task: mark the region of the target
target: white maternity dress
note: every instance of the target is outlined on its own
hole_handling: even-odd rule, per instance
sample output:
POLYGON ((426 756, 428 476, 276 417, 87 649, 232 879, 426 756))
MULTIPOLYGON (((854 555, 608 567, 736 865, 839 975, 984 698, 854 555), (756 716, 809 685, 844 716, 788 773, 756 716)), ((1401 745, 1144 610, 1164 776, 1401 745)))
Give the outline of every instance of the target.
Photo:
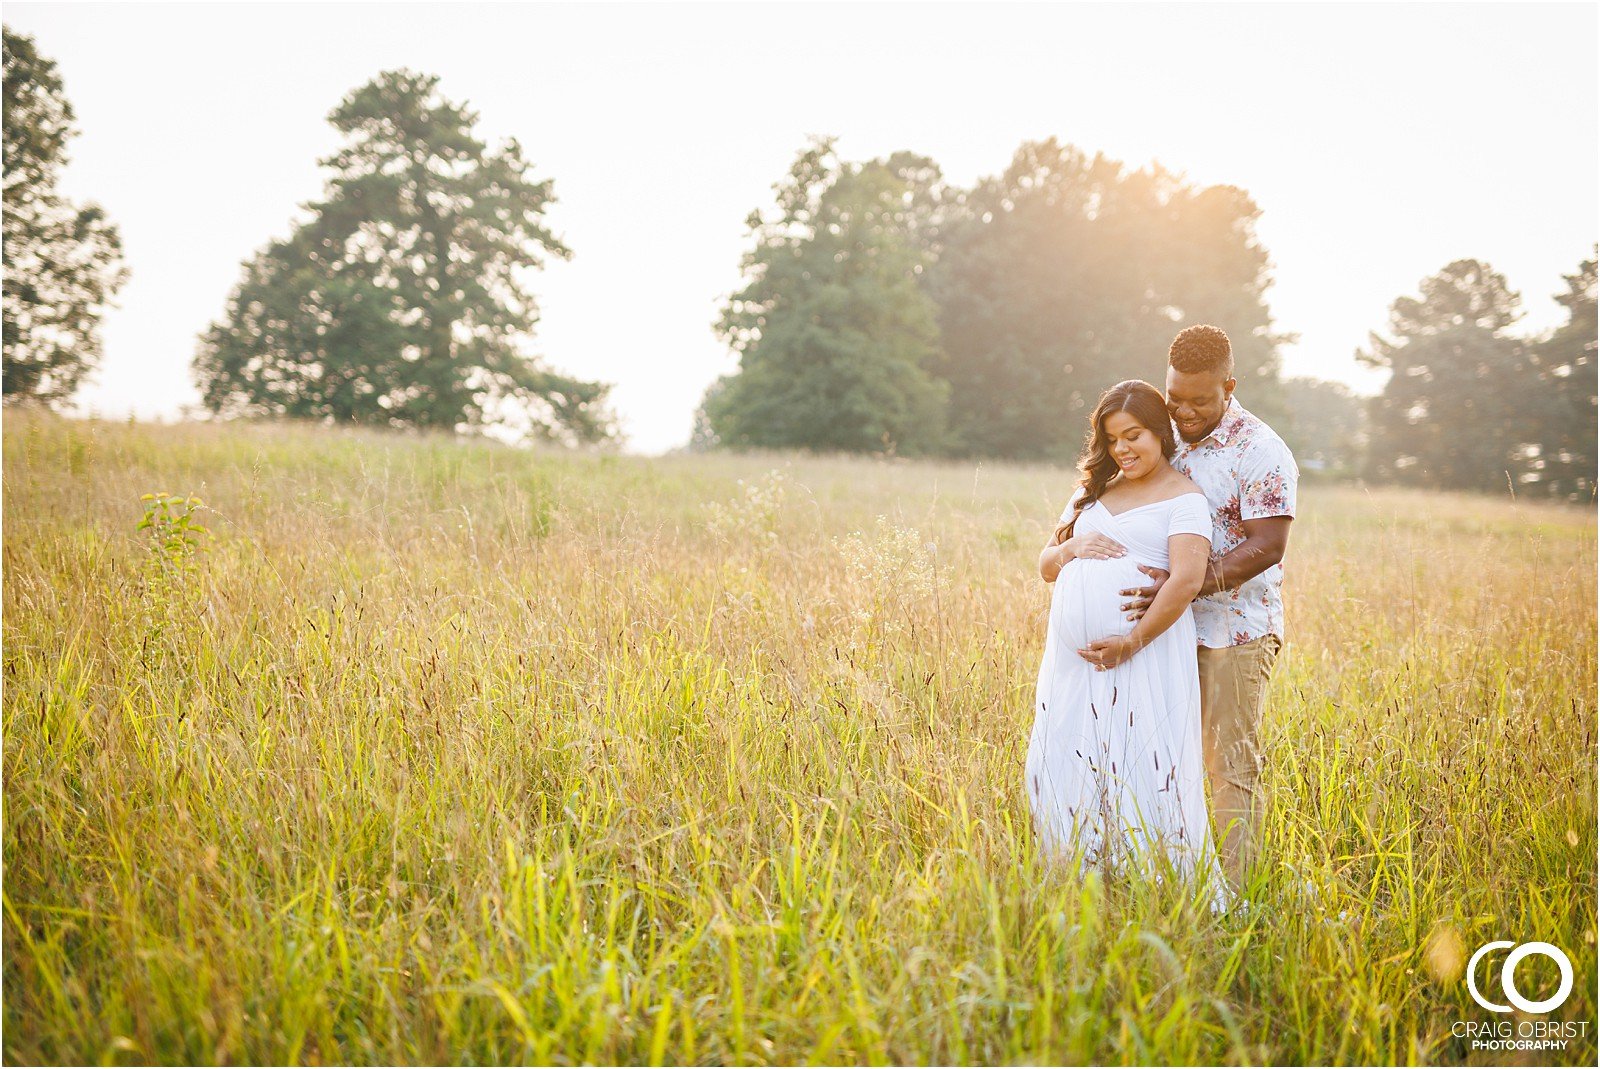
POLYGON ((1188 607, 1176 622, 1126 662, 1101 672, 1075 652, 1095 640, 1131 631, 1121 590, 1150 583, 1138 564, 1169 568, 1168 537, 1177 534, 1212 535, 1207 498, 1195 491, 1114 514, 1098 501, 1081 513, 1074 533, 1099 532, 1125 546, 1128 554, 1111 560, 1073 559, 1061 570, 1052 595, 1046 643, 1036 689, 1035 720, 1026 763, 1025 785, 1037 828, 1046 851, 1070 858, 1080 849, 1084 864, 1119 868, 1130 864, 1159 876, 1170 870, 1210 881, 1218 907, 1226 893, 1214 853, 1205 792, 1195 625, 1188 607))

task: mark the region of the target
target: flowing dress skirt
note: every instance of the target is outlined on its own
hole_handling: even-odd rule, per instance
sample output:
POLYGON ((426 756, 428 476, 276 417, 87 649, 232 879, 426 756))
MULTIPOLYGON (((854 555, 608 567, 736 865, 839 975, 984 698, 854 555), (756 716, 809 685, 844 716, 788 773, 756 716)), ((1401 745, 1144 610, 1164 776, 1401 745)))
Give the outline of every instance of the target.
POLYGON ((1074 559, 1064 568, 1053 590, 1046 644, 1036 689, 1035 720, 1025 770, 1025 787, 1045 850, 1070 858, 1080 849, 1084 864, 1117 868, 1131 865, 1159 875, 1170 870, 1211 880, 1218 896, 1226 894, 1214 853, 1205 792, 1195 628, 1190 610, 1151 643, 1117 668, 1100 672, 1075 652, 1094 640, 1129 632, 1134 624, 1124 617, 1122 590, 1149 583, 1131 556, 1110 560, 1074 559))

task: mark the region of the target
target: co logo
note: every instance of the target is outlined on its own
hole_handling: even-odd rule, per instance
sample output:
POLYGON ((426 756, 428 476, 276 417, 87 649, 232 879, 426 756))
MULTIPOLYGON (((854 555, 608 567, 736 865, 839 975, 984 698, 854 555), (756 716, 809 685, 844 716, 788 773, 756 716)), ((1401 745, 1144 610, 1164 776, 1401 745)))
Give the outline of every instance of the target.
POLYGON ((1472 998, 1482 1007, 1493 1012, 1510 1013, 1513 1006, 1527 1014, 1541 1014, 1549 1012, 1560 1006, 1570 994, 1574 980, 1571 962, 1562 950, 1547 942, 1530 942, 1519 945, 1502 939, 1485 944, 1477 950, 1469 961, 1466 972, 1467 987, 1472 998), (1515 984, 1515 971, 1518 964, 1525 958, 1536 954, 1545 956, 1554 961, 1560 972, 1560 982, 1554 996, 1541 1001, 1533 1001, 1523 997, 1515 984), (1498 1004, 1490 1001, 1481 994, 1477 986, 1476 973, 1479 962, 1493 950, 1513 947, 1500 969, 1501 988, 1510 1005, 1498 1004))

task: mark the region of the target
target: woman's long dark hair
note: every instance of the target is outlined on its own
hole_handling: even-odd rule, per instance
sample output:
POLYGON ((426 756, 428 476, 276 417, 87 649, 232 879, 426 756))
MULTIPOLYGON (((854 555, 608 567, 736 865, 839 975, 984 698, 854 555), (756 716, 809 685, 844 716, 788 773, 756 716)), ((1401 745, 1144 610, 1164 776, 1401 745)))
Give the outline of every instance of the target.
POLYGON ((1072 516, 1057 527, 1052 545, 1058 545, 1071 537, 1079 516, 1097 500, 1120 469, 1110 452, 1108 438, 1104 425, 1107 415, 1116 412, 1127 412, 1143 427, 1151 431, 1160 440, 1163 457, 1170 460, 1176 448, 1172 426, 1164 398, 1158 389, 1144 380, 1126 380, 1115 385, 1103 393, 1091 416, 1091 429, 1078 465, 1081 475, 1079 486, 1085 491, 1076 502, 1072 516))

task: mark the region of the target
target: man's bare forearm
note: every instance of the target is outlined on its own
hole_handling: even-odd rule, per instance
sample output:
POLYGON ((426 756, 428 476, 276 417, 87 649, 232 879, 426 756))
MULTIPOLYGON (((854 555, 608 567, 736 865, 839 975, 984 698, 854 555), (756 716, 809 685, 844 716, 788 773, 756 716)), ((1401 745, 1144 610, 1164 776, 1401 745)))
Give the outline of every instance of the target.
POLYGON ((1245 541, 1223 557, 1208 563, 1205 580, 1197 596, 1202 597, 1222 591, 1235 589, 1274 565, 1280 563, 1284 554, 1284 546, 1270 539, 1247 537, 1245 541))
POLYGON ((1175 575, 1163 584, 1148 610, 1139 619, 1130 634, 1140 648, 1148 644, 1165 631, 1180 618, 1198 595, 1191 592, 1196 588, 1192 568, 1187 576, 1175 575))

